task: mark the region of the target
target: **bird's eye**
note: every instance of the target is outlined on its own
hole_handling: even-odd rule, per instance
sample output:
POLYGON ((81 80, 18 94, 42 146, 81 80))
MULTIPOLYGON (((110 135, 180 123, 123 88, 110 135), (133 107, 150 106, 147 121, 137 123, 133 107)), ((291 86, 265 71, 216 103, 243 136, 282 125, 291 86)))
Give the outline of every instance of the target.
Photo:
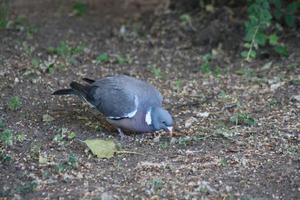
POLYGON ((163 121, 162 124, 166 125, 167 124, 166 121, 163 121))

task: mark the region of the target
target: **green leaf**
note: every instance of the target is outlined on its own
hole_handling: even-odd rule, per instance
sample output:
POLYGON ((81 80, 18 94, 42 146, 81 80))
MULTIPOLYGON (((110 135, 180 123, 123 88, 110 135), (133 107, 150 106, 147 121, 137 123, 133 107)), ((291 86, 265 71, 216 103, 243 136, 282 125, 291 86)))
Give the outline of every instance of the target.
POLYGON ((84 141, 93 154, 95 155, 99 158, 110 158, 114 156, 114 155, 117 151, 116 144, 111 140, 110 140, 92 139, 90 140, 86 140, 84 141))
POLYGON ((272 34, 268 37, 270 45, 277 45, 278 43, 278 39, 279 39, 277 35, 276 34, 272 34))
POLYGON ((275 47, 275 51, 282 56, 286 57, 290 54, 288 54, 288 50, 286 46, 284 45, 279 45, 275 47))
POLYGON ((248 51, 242 51, 241 54, 242 57, 245 58, 247 57, 248 53, 248 51))
POLYGON ((257 39, 254 41, 258 42, 256 43, 262 46, 264 46, 266 43, 267 36, 262 32, 258 32, 255 38, 257 39))
POLYGON ((286 24, 290 27, 293 27, 295 23, 295 16, 293 15, 285 15, 284 19, 286 24))

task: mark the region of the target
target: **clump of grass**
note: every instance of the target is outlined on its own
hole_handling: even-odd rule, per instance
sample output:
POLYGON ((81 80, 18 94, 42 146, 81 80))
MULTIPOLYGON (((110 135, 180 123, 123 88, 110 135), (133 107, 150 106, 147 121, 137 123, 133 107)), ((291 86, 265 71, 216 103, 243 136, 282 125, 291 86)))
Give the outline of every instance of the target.
POLYGON ((84 50, 84 46, 83 44, 79 44, 79 45, 74 47, 69 44, 69 43, 65 41, 61 41, 57 47, 50 47, 48 48, 48 52, 51 53, 56 54, 65 58, 69 58, 73 56, 77 55, 83 52, 84 50))
POLYGON ((232 124, 236 125, 240 125, 253 126, 257 124, 256 120, 247 114, 245 113, 237 113, 232 116, 231 116, 229 120, 232 124))
POLYGON ((11 97, 8 103, 8 105, 9 109, 15 111, 19 109, 20 107, 21 109, 22 103, 20 97, 16 96, 12 96, 14 97, 11 97))
POLYGON ((161 68, 160 68, 155 65, 150 65, 149 67, 152 73, 156 79, 158 79, 162 78, 162 73, 161 68))
POLYGON ((1 143, 2 143, 9 146, 13 145, 13 131, 9 129, 6 129, 0 133, 0 139, 1 143))

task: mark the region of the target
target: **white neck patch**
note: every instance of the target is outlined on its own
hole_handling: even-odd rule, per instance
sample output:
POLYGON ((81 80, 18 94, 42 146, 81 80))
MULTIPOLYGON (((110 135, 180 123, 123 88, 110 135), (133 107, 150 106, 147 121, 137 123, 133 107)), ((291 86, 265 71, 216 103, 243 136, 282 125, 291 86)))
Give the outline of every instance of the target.
POLYGON ((151 125, 152 124, 151 111, 153 109, 150 108, 147 112, 145 118, 145 122, 148 124, 146 125, 151 125))

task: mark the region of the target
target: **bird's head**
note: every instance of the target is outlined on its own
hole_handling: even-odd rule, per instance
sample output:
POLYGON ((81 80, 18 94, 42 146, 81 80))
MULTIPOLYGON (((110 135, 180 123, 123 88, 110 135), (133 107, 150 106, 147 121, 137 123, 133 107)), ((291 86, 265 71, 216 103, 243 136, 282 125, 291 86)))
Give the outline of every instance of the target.
POLYGON ((163 129, 169 132, 172 132, 173 126, 173 121, 172 117, 169 112, 161 107, 156 107, 149 110, 151 111, 147 113, 146 117, 146 121, 148 124, 149 125, 153 126, 155 132, 156 131, 163 129), (147 118, 148 116, 148 120, 147 118))

